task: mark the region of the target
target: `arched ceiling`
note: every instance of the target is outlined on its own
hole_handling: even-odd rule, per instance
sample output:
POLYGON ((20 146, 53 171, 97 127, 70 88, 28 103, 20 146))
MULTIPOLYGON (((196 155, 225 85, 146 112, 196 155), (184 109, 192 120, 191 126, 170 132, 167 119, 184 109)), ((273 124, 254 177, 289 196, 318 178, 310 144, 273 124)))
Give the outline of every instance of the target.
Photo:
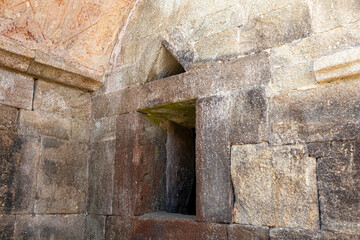
POLYGON ((54 56, 63 58, 65 60, 99 72, 103 73, 107 66, 114 43, 116 41, 118 33, 132 7, 134 0, 0 0, 0 38, 17 42, 30 49, 39 50, 54 56))

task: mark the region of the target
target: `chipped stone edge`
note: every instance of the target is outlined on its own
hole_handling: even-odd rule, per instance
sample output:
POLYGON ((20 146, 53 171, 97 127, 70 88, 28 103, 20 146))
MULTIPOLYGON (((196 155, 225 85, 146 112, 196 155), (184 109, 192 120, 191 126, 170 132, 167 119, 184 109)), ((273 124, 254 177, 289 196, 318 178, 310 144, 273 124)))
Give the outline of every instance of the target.
POLYGON ((317 83, 327 83, 338 80, 343 80, 349 78, 355 77, 360 75, 360 47, 355 47, 357 48, 352 48, 345 50, 329 55, 323 56, 314 60, 314 64, 313 67, 317 83))
POLYGON ((53 56, 38 50, 31 50, 18 43, 2 38, 0 38, 0 62, 0 66, 19 72, 27 74, 37 78, 45 79, 89 91, 94 91, 102 85, 104 81, 103 78, 103 72, 100 72, 81 66, 66 61, 60 57, 53 56))

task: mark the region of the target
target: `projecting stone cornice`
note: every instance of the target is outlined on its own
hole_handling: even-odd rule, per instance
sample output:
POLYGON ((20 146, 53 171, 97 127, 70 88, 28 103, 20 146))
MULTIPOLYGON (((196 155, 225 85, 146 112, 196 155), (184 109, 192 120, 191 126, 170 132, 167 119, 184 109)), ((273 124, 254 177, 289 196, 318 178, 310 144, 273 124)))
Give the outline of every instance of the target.
POLYGON ((57 82, 86 90, 94 91, 100 86, 102 85, 102 73, 77 65, 67 62, 59 57, 54 56, 44 53, 39 50, 31 50, 15 42, 0 39, 0 65, 9 69, 27 74, 37 78, 45 79, 57 82))
POLYGON ((360 76, 360 47, 356 47, 358 48, 353 48, 345 50, 335 53, 331 55, 324 56, 319 58, 314 61, 314 71, 316 78, 317 83, 325 83, 334 81, 339 80, 360 76))

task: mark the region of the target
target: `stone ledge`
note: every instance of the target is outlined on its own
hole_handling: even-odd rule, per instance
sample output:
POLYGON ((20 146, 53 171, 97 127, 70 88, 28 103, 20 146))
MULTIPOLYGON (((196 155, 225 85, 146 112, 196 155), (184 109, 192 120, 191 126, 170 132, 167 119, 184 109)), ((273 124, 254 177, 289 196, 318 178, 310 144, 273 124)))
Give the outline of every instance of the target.
POLYGON ((349 78, 360 75, 360 47, 354 48, 349 49, 329 55, 325 56, 319 58, 314 61, 314 70, 317 83, 325 83, 333 81, 338 80, 349 78))
POLYGON ((0 65, 13 70, 32 75, 33 77, 45 79, 86 90, 94 91, 103 84, 103 78, 102 80, 103 73, 81 66, 68 62, 63 59, 43 52, 38 50, 32 50, 25 47, 18 43, 2 38, 0 38, 0 65))

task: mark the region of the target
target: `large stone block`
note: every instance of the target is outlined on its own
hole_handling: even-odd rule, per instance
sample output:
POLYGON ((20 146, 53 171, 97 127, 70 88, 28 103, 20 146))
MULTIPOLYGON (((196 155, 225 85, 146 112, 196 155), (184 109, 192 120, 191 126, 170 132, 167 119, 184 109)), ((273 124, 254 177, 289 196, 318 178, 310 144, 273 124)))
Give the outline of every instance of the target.
POLYGON ((106 220, 106 228, 105 239, 108 240, 124 240, 131 239, 131 219, 129 218, 124 218, 113 216, 109 216, 106 220))
POLYGON ((360 235, 354 234, 343 233, 326 231, 307 230, 301 229, 290 229, 278 228, 274 228, 270 230, 270 239, 279 240, 293 239, 326 240, 355 240, 359 239, 360 235))
POLYGON ((59 139, 68 140, 71 138, 71 129, 72 131, 71 119, 62 118, 54 115, 36 112, 37 111, 20 110, 19 127, 19 132, 23 134, 32 135, 42 135, 59 138, 59 139))
POLYGON ((105 240, 105 228, 106 216, 94 215, 87 215, 86 217, 86 221, 85 238, 83 239, 90 240, 105 240))
POLYGON ((32 106, 33 96, 34 84, 34 80, 30 77, 2 69, 0 69, 0 103, 18 108, 27 109, 31 110, 32 106))
POLYGON ((83 215, 37 215, 33 216, 29 215, 19 215, 16 219, 15 239, 31 240, 44 239, 61 239, 65 240, 84 239, 85 224, 85 219, 87 218, 83 215))
POLYGON ((92 214, 99 214, 110 215, 112 212, 113 180, 114 175, 115 153, 115 140, 111 141, 104 141, 93 143, 91 146, 91 152, 89 164, 89 175, 88 179, 89 183, 88 190, 88 212, 92 214))
POLYGON ((321 218, 321 227, 322 229, 346 232, 360 233, 360 150, 360 143, 357 139, 356 141, 337 142, 325 143, 315 143, 309 145, 309 150, 312 155, 317 158, 317 175, 319 194, 321 218))
POLYGON ((1 115, 0 122, 0 130, 16 131, 17 129, 18 111, 16 108, 11 107, 0 104, 0 117, 1 115))
POLYGON ((211 223, 197 223, 194 218, 188 217, 172 215, 161 213, 159 213, 154 215, 137 218, 132 221, 132 235, 131 239, 137 240, 148 239, 156 239, 163 240, 172 239, 177 240, 188 239, 211 240, 225 240, 227 234, 226 225, 223 225, 211 223))
POLYGON ((235 145, 232 147, 231 164, 231 173, 235 194, 234 218, 236 222, 241 224, 262 225, 281 227, 295 227, 307 229, 314 229, 318 227, 319 223, 319 215, 317 203, 316 170, 316 162, 315 158, 309 157, 306 147, 302 145, 292 146, 272 147, 268 147, 267 143, 255 145, 235 145))
POLYGON ((5 240, 13 240, 14 238, 14 228, 16 215, 0 215, 0 239, 5 240))
POLYGON ((36 191, 35 212, 38 213, 63 213, 67 214, 74 213, 81 213, 85 211, 86 174, 87 170, 87 165, 89 154, 87 145, 74 143, 70 143, 51 138, 44 137, 42 140, 41 158, 38 166, 37 193, 36 191))
POLYGON ((349 0, 345 1, 341 0, 311 0, 309 2, 311 11, 312 19, 312 27, 315 32, 321 32, 329 30, 349 23, 354 22, 360 19, 358 13, 360 10, 360 5, 359 1, 355 0, 349 0))
POLYGON ((197 221, 220 222, 232 222, 233 195, 231 183, 230 170, 231 161, 230 156, 229 125, 230 103, 229 98, 216 96, 198 100, 196 112, 196 178, 197 182, 196 189, 196 215, 197 221))
POLYGON ((232 106, 231 113, 231 125, 230 140, 232 144, 241 143, 257 143, 267 141, 269 133, 268 130, 268 118, 267 120, 268 112, 268 106, 266 94, 266 91, 264 87, 251 87, 233 93, 231 102, 232 106))
POLYGON ((128 114, 120 115, 117 120, 116 156, 114 184, 113 214, 123 216, 132 216, 141 215, 145 213, 165 210, 166 183, 165 179, 166 159, 166 129, 160 126, 161 122, 154 118, 150 119, 145 114, 137 113, 130 113, 128 114))
POLYGON ((93 125, 91 133, 91 142, 115 140, 116 136, 116 116, 111 116, 113 117, 108 117, 100 119, 93 120, 92 125, 93 125))
POLYGON ((67 117, 71 117, 84 119, 90 117, 91 106, 90 101, 90 93, 86 92, 76 89, 64 86, 54 83, 38 80, 35 85, 35 91, 33 109, 37 111, 45 112, 63 116, 67 117))
POLYGON ((301 142, 309 142, 324 141, 353 139, 359 134, 360 130, 358 115, 359 111, 359 96, 360 82, 356 80, 352 81, 338 82, 332 84, 324 85, 305 91, 301 91, 277 94, 271 99, 270 121, 271 133, 270 140, 272 144, 285 144, 301 142))
POLYGON ((0 162, 1 160, 0 169, 0 212, 9 213, 32 213, 33 211, 34 192, 36 184, 36 168, 40 154, 40 142, 38 138, 20 136, 4 131, 0 131, 0 162))
POLYGON ((241 225, 233 224, 228 226, 228 239, 231 240, 264 240, 269 239, 269 229, 268 227, 258 226, 247 226, 241 225))

